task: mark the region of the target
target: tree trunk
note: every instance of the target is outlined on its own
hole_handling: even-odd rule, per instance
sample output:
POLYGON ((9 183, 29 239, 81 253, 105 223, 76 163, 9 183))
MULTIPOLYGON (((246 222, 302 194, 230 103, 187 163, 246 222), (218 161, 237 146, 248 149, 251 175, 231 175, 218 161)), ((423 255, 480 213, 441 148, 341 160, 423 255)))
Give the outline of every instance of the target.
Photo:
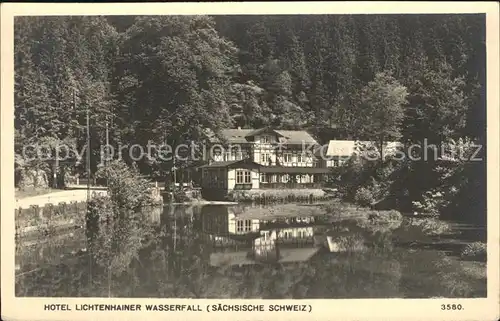
POLYGON ((384 143, 384 139, 382 137, 382 140, 381 138, 379 142, 380 146, 379 144, 380 148, 379 146, 380 154, 380 163, 382 168, 384 162, 383 147, 384 143))

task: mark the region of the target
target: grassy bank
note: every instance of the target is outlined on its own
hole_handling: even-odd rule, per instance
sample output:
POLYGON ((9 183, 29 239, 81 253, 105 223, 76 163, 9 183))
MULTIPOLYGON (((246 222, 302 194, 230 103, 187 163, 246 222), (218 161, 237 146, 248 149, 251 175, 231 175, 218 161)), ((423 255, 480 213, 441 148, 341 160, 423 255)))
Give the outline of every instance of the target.
MULTIPOLYGON (((482 242, 472 241, 462 233, 468 229, 457 224, 430 217, 424 218, 403 217, 398 211, 374 211, 370 209, 338 201, 334 201, 323 205, 323 209, 327 212, 332 225, 326 233, 341 254, 348 255, 355 253, 365 266, 372 265, 372 259, 364 256, 384 256, 388 260, 397 259, 402 276, 398 278, 398 295, 415 298, 425 297, 430 293, 436 297, 484 297, 486 293, 486 244, 482 242), (431 281, 424 282, 425 278, 431 281)), ((383 273, 383 271, 370 270, 370 273, 383 273)), ((348 264, 353 264, 352 259, 348 264)))
POLYGON ((320 189, 257 189, 253 190, 246 190, 242 191, 236 190, 230 191, 225 200, 240 202, 260 202, 267 203, 301 201, 320 201, 328 198, 329 196, 324 190, 320 189))

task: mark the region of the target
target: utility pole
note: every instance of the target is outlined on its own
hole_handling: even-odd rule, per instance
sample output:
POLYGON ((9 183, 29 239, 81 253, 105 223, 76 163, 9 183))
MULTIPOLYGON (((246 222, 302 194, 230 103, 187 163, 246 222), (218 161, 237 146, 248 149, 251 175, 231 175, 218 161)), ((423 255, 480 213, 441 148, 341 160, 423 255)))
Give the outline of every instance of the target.
POLYGON ((106 166, 108 162, 109 150, 109 129, 108 115, 106 115, 106 151, 105 164, 106 166))
POLYGON ((90 154, 91 150, 90 145, 90 128, 89 109, 87 105, 86 112, 86 122, 87 142, 87 162, 86 160, 87 166, 87 178, 88 176, 87 183, 87 204, 90 200, 90 158, 91 160, 90 154))
MULTIPOLYGON (((86 159, 87 177, 87 215, 90 215, 89 211, 90 193, 90 158, 91 160, 90 154, 91 150, 90 145, 90 126, 89 109, 87 104, 86 111, 86 133, 87 155, 86 159)), ((89 285, 92 285, 92 244, 86 244, 89 251, 89 262, 88 260, 89 266, 89 285)), ((87 216, 87 220, 90 219, 94 219, 87 216)))
MULTIPOLYGON (((73 86, 73 115, 77 120, 76 107, 76 90, 73 86)), ((74 129, 73 132, 73 136, 76 137, 77 137, 77 130, 79 129, 74 129)))
POLYGON ((174 155, 173 162, 173 168, 174 184, 174 191, 176 187, 176 166, 175 168, 176 164, 176 155, 174 155))

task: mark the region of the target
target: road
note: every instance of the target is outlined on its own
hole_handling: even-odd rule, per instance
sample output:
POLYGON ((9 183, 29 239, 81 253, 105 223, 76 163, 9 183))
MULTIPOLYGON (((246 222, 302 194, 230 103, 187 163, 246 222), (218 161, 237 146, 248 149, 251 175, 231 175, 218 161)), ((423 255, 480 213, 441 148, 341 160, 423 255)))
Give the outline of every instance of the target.
MULTIPOLYGON (((66 203, 78 201, 77 202, 85 201, 87 198, 87 189, 76 189, 72 190, 59 191, 46 194, 29 197, 18 199, 16 199, 16 208, 28 208, 33 205, 42 206, 51 203, 56 205, 61 202, 66 202, 66 203)), ((99 190, 92 190, 91 193, 105 194, 107 191, 99 190)))

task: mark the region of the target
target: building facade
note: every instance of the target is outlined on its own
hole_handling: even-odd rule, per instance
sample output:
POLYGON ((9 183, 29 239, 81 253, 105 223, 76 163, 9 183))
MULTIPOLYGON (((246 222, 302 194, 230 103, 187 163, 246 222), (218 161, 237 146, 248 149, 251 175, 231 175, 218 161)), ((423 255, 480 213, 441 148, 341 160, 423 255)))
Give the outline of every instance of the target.
POLYGON ((317 230, 322 224, 320 220, 313 216, 297 217, 282 217, 270 215, 266 219, 252 217, 247 210, 237 207, 215 206, 205 206, 202 210, 198 227, 204 239, 212 245, 210 257, 210 264, 214 266, 251 265, 266 262, 277 262, 281 263, 307 261, 318 251, 322 244, 315 243, 317 230))
MULTIPOLYGON (((378 147, 374 142, 366 141, 342 140, 330 140, 328 144, 317 149, 315 155, 323 167, 331 168, 343 166, 347 162, 349 161, 352 156, 361 156, 365 159, 374 160, 380 157, 378 147)), ((405 146, 399 142, 385 142, 383 148, 383 158, 393 156, 405 146)))
POLYGON ((223 130, 217 135, 213 134, 209 135, 210 147, 208 153, 208 164, 200 167, 202 171, 202 189, 215 189, 226 192, 233 190, 281 189, 296 188, 320 188, 322 180, 324 174, 328 173, 326 166, 315 157, 314 152, 319 146, 315 139, 305 131, 278 130, 271 128, 264 128, 260 129, 231 129, 223 130))

